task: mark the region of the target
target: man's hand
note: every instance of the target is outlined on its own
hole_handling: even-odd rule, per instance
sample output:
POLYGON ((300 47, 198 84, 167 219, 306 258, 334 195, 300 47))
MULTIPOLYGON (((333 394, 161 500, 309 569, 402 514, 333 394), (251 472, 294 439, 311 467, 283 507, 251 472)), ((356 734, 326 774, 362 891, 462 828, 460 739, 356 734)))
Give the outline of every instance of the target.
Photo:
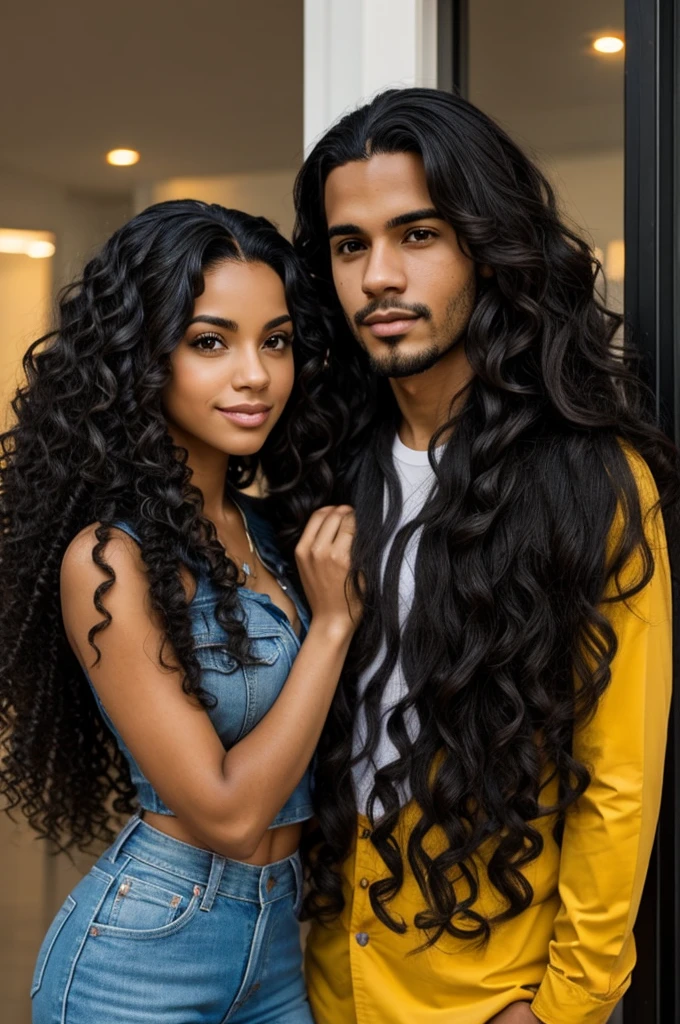
POLYGON ((490 1020, 487 1024, 536 1024, 538 1018, 534 1015, 528 1002, 522 1002, 513 1003, 490 1020))

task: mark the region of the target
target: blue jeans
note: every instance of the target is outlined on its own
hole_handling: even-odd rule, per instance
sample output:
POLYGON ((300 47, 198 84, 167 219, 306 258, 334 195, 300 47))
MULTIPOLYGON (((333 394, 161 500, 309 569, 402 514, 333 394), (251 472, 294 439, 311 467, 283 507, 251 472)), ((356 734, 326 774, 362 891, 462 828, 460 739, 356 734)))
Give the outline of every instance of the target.
POLYGON ((303 981, 297 912, 301 898, 302 876, 299 854, 263 867, 233 861, 170 838, 134 816, 110 848, 70 894, 52 922, 39 953, 31 991, 34 1024, 272 1024, 313 1024, 303 981))

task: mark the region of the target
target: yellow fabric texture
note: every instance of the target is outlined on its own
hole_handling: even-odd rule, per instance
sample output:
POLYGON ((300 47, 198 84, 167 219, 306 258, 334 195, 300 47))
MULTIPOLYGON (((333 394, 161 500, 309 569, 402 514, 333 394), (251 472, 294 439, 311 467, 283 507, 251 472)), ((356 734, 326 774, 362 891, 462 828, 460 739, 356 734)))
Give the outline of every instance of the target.
MULTIPOLYGON (((414 915, 423 908, 423 898, 404 858, 405 884, 389 908, 411 926, 400 936, 378 921, 369 905, 368 884, 388 874, 370 839, 368 820, 359 817, 354 850, 342 866, 345 910, 331 926, 313 923, 306 947, 306 977, 315 1024, 484 1024, 513 1001, 530 1001, 535 1015, 546 1024, 604 1024, 628 986, 635 959, 633 928, 653 843, 659 808, 671 687, 671 596, 667 550, 661 514, 651 511, 658 497, 650 472, 640 457, 628 454, 638 484, 647 535, 655 560, 654 577, 633 600, 604 606, 619 639, 610 684, 592 719, 574 735, 574 754, 590 768, 592 780, 586 792, 568 812, 561 851, 551 836, 552 818, 535 821, 544 838, 543 853, 524 870, 534 890, 533 904, 517 917, 494 927, 489 943, 480 949, 470 942, 446 938, 427 950, 410 955, 423 939, 413 926, 414 915)), ((487 915, 501 907, 482 867, 489 850, 481 849, 478 858, 480 890, 477 908, 487 915)), ((420 812, 410 804, 402 812, 397 835, 401 848, 420 812)), ((614 545, 621 525, 615 522, 610 535, 614 545)), ((434 830, 428 838, 435 849, 439 840, 434 830)), ((640 565, 628 567, 633 579, 640 565)))

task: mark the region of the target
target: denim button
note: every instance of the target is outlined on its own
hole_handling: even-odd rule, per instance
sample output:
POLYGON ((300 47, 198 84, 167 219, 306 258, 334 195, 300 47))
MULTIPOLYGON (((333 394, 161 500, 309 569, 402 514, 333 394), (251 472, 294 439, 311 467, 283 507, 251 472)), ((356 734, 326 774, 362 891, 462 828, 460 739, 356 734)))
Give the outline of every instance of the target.
POLYGON ((364 878, 361 879, 359 884, 362 889, 366 889, 368 888, 370 883, 368 879, 364 877, 364 878))
POLYGON ((369 940, 369 935, 364 932, 358 932, 355 937, 357 942, 360 946, 364 947, 368 944, 369 940))

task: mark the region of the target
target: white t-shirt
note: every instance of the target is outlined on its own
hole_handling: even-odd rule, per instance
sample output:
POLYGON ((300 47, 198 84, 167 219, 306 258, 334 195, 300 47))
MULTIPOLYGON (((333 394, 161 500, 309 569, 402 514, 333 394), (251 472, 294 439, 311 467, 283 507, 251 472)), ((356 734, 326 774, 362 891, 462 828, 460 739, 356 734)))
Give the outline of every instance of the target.
MULTIPOLYGON (((417 451, 406 447, 396 435, 392 453, 401 488, 402 506, 400 519, 383 552, 381 572, 383 576, 394 538, 399 530, 418 515, 433 487, 435 476, 430 464, 427 451, 417 451)), ((381 735, 372 759, 364 759, 353 768, 353 777, 357 806, 360 813, 366 813, 367 801, 372 789, 375 771, 398 759, 398 751, 387 734, 386 723, 393 708, 409 692, 399 660, 385 686, 381 703, 381 735)), ((419 528, 411 537, 406 548, 399 576, 399 622, 402 630, 411 608, 415 587, 414 571, 421 532, 419 528)), ((367 730, 364 704, 360 701, 353 734, 353 755, 357 755, 365 741, 367 730)), ((381 663, 385 653, 384 641, 375 659, 358 680, 358 697, 362 697, 368 683, 381 663)), ((405 719, 406 728, 412 739, 416 738, 418 726, 417 717, 414 710, 405 719)), ((411 796, 405 785, 400 794, 403 806, 411 796)), ((378 801, 375 808, 376 816, 382 812, 378 801)), ((384 494, 384 508, 387 509, 387 493, 384 494)))

